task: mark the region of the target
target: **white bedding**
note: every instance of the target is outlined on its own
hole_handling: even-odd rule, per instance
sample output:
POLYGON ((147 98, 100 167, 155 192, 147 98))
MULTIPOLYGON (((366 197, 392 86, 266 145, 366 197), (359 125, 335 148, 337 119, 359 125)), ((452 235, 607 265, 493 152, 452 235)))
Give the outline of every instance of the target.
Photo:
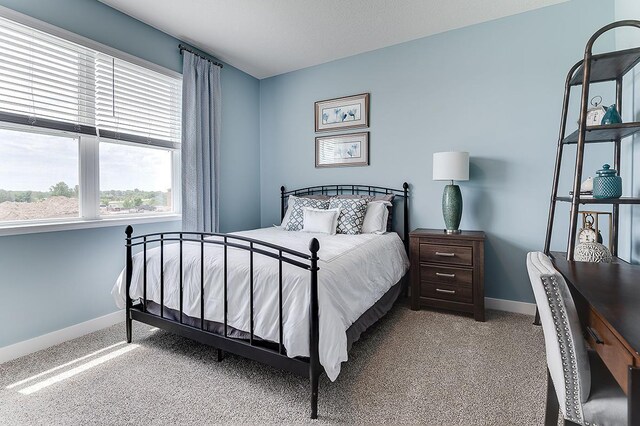
MULTIPOLYGON (((320 242, 318 282, 319 312, 319 348, 320 362, 333 382, 340 372, 341 363, 348 359, 346 330, 408 271, 409 263, 402 241, 396 233, 351 235, 332 235, 285 231, 274 227, 241 232, 235 234, 279 245, 307 254, 309 243, 314 236, 320 242)), ((309 356, 309 272, 283 262, 283 342, 289 357, 309 356)), ((278 260, 254 254, 254 334, 260 338, 276 342, 279 338, 278 315, 278 260)), ((228 325, 249 333, 249 252, 245 250, 228 248, 228 325)), ((205 319, 223 323, 223 247, 205 243, 205 319)), ((200 243, 183 243, 183 313, 194 318, 200 318, 200 243)), ((166 243, 164 247, 164 306, 175 310, 179 310, 179 245, 166 243)), ((160 256, 158 247, 147 251, 147 298, 160 304, 160 256)), ((133 256, 133 270, 130 297, 136 299, 143 297, 143 271, 142 252, 133 256)), ((125 305, 125 280, 123 271, 111 291, 117 305, 122 309, 125 305)))

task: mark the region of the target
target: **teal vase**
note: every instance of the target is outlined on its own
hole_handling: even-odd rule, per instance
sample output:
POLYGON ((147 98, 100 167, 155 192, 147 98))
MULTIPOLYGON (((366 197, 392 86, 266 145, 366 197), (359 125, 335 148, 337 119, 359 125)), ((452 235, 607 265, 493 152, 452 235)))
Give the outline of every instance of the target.
POLYGON ((617 110, 615 105, 612 105, 608 108, 607 108, 606 112, 601 122, 601 125, 605 125, 616 124, 623 122, 622 121, 621 117, 617 110))
POLYGON ((461 192, 459 186, 454 184, 445 185, 442 201, 442 207, 446 230, 447 233, 459 233, 459 227, 462 215, 463 204, 461 192))

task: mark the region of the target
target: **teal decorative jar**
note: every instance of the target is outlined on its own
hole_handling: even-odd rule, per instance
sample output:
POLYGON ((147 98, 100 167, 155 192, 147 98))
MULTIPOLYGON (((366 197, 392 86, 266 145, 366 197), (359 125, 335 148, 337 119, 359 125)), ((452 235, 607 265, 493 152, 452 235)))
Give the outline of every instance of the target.
POLYGON ((608 108, 607 108, 606 112, 601 122, 602 125, 608 125, 621 123, 622 121, 621 117, 617 110, 615 105, 612 105, 608 108))
POLYGON ((593 180, 593 197, 598 199, 619 198, 622 194, 622 180, 620 176, 617 176, 616 170, 610 168, 610 164, 604 164, 603 169, 596 171, 596 176, 593 180))

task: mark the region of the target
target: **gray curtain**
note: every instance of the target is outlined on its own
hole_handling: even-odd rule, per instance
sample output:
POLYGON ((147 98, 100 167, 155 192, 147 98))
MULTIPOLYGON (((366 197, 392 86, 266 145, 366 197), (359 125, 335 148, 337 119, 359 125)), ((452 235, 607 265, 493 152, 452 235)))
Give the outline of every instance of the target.
POLYGON ((220 67, 187 51, 183 51, 182 147, 181 152, 182 176, 182 201, 183 231, 219 232, 219 156, 221 109, 220 67))

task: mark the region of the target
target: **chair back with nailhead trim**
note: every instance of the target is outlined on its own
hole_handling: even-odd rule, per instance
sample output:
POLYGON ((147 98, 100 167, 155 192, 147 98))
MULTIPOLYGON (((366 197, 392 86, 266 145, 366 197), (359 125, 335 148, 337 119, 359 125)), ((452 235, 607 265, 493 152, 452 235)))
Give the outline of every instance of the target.
POLYGON ((582 404, 588 400, 591 383, 589 360, 576 309, 568 287, 562 275, 556 270, 548 257, 541 252, 532 252, 527 255, 527 268, 539 312, 544 334, 548 368, 552 379, 564 418, 578 424, 584 424, 582 409, 582 404))

